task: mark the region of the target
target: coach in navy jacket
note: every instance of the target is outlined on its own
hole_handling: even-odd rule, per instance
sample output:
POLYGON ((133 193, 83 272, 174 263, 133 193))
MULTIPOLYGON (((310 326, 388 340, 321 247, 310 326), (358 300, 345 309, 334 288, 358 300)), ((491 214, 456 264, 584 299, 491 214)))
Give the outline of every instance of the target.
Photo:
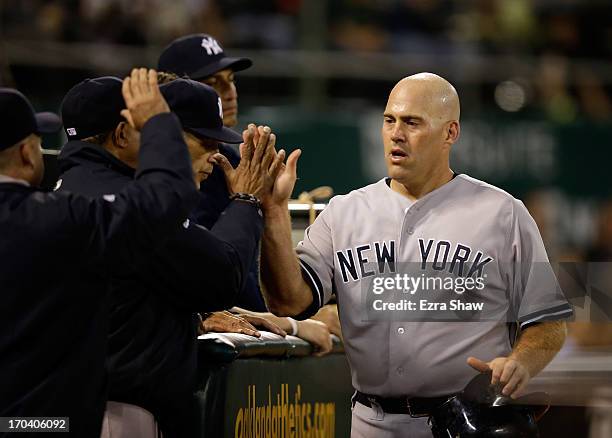
MULTIPOLYGON (((107 381, 104 367, 107 339, 107 320, 108 272, 115 264, 137 263, 160 242, 159 237, 178 229, 199 197, 192 179, 189 159, 176 117, 170 114, 155 84, 147 92, 136 90, 129 97, 138 100, 136 108, 127 104, 136 127, 141 130, 140 164, 133 181, 111 197, 92 199, 67 193, 45 194, 34 187, 41 182, 43 170, 39 133, 60 129, 58 116, 35 116, 28 101, 16 90, 0 89, 0 114, 4 123, 0 138, 0 304, 0 416, 48 416, 69 417, 69 436, 89 438, 99 437, 107 392, 107 381)), ((134 81, 155 79, 154 72, 148 77, 135 72, 134 81)), ((15 433, 20 438, 31 434, 15 433)))
MULTIPOLYGON (((243 285, 256 252, 263 225, 261 211, 256 203, 233 200, 210 231, 189 221, 158 251, 152 254, 150 263, 136 267, 122 266, 114 270, 109 347, 109 368, 111 379, 110 399, 140 405, 153 412, 159 422, 166 437, 186 436, 189 432, 192 395, 195 389, 197 320, 195 313, 226 309, 234 305, 237 296, 243 285)), ((64 147, 59 157, 61 188, 91 196, 115 193, 133 180, 135 170, 102 145, 84 141, 70 141, 64 147)), ((242 140, 241 136, 222 126, 217 96, 211 88, 193 81, 180 79, 161 86, 162 92, 181 121, 184 131, 201 139, 211 139, 236 143, 242 140)), ((88 108, 67 115, 66 102, 73 100, 71 91, 64 101, 63 116, 67 130, 67 119, 77 120, 83 112, 99 113, 106 96, 89 100, 88 108)), ((118 137, 131 135, 117 125, 112 134, 118 137)), ((106 78, 94 80, 100 82, 106 78)))
MULTIPOLYGON (((186 77, 207 84, 214 88, 222 101, 223 123, 226 127, 235 128, 237 124, 238 96, 234 80, 234 73, 252 67, 252 60, 248 58, 227 56, 221 44, 209 34, 193 34, 176 39, 167 46, 160 55, 157 70, 174 73, 180 77, 186 77)), ((216 166, 206 182, 200 188, 201 199, 192 214, 198 224, 211 228, 228 205, 229 196, 223 171, 216 166)), ((239 296, 236 305, 241 308, 253 311, 268 312, 260 291, 258 258, 257 254, 244 287, 239 296)), ((240 155, 233 145, 220 143, 219 150, 228 160, 232 166, 236 167, 240 161, 240 155)))

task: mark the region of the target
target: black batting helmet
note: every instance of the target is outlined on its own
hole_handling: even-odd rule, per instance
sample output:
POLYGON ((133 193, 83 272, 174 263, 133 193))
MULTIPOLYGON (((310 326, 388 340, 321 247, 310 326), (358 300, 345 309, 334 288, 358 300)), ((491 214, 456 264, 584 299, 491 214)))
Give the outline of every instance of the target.
POLYGON ((491 385, 491 372, 476 376, 471 380, 462 392, 451 398, 433 411, 429 419, 434 437, 471 438, 538 438, 539 434, 536 422, 546 411, 549 406, 549 396, 544 393, 533 393, 515 400, 502 395, 500 385, 491 385))

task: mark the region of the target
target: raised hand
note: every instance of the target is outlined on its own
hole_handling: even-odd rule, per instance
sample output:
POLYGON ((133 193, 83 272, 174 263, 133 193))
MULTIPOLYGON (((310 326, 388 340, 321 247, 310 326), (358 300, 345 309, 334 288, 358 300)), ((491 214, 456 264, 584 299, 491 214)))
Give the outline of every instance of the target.
POLYGON ((122 110, 121 114, 128 122, 131 126, 140 131, 146 122, 152 117, 158 114, 170 112, 169 108, 159 89, 156 70, 142 68, 136 69, 131 70, 131 75, 123 80, 122 92, 126 105, 126 109, 122 110))
MULTIPOLYGON (((300 149, 294 150, 289 156, 286 163, 284 162, 286 154, 285 149, 280 149, 277 154, 273 147, 267 150, 266 154, 276 153, 271 169, 276 173, 276 165, 281 167, 269 191, 267 186, 261 199, 265 211, 277 207, 283 209, 287 208, 286 204, 290 198, 294 188, 297 177, 297 162, 302 153, 300 149)), ((253 137, 252 141, 256 144, 260 144, 261 139, 265 132, 263 127, 259 126, 253 133, 253 137)), ((248 137, 245 137, 246 130, 243 134, 245 141, 241 146, 241 156, 245 153, 249 153, 250 151, 247 146, 247 141, 248 137)), ((271 136, 275 145, 276 139, 273 134, 271 136)))
MULTIPOLYGON (((289 156, 286 164, 282 164, 281 169, 275 181, 270 199, 271 206, 283 205, 287 203, 293 191, 297 177, 297 164, 298 160, 301 155, 301 150, 296 148, 289 156)), ((280 150, 279 155, 282 151, 284 154, 284 150, 280 150)), ((269 205, 263 204, 266 208, 269 205)))
POLYGON ((235 170, 223 154, 214 154, 213 159, 224 171, 230 194, 238 192, 251 194, 264 201, 270 194, 278 175, 282 168, 285 155, 283 151, 277 154, 275 148, 276 137, 271 131, 269 127, 256 127, 251 123, 243 133, 244 142, 240 145, 241 159, 240 163, 235 170))

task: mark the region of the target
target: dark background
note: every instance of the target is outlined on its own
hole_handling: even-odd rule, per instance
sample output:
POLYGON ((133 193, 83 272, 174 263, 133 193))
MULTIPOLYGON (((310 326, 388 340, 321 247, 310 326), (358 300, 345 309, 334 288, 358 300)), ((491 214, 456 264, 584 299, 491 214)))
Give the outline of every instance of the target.
MULTIPOLYGON (((611 152, 609 136, 612 118, 612 2, 604 0, 272 0, 191 0, 170 2, 161 0, 11 0, 0 2, 0 83, 18 88, 29 96, 38 109, 57 110, 65 92, 82 78, 110 74, 122 76, 134 66, 155 66, 159 53, 172 39, 189 33, 206 32, 218 38, 230 55, 252 57, 254 67, 237 75, 241 118, 238 129, 252 121, 269 124, 277 131, 280 145, 290 150, 298 146, 303 149, 295 195, 321 185, 331 185, 337 193, 344 193, 385 176, 379 131, 388 92, 399 78, 425 70, 443 75, 457 87, 462 101, 462 135, 452 154, 453 169, 490 182, 523 199, 537 221, 552 259, 586 259, 592 254, 612 251, 611 152)), ((60 136, 45 139, 45 148, 60 148, 65 139, 60 136)))

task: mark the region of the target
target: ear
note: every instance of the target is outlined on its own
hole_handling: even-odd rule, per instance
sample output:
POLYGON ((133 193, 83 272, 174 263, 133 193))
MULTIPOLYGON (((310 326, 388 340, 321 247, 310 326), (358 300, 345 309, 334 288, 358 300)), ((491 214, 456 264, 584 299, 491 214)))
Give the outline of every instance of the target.
POLYGON ((20 162, 21 166, 29 169, 34 168, 34 158, 32 149, 28 142, 22 142, 19 146, 19 154, 20 162))
POLYGON ((115 146, 121 149, 128 147, 129 143, 127 128, 129 130, 127 122, 121 121, 115 128, 113 138, 113 142, 115 146))
POLYGON ((44 167, 41 148, 40 141, 32 135, 24 141, 22 141, 16 149, 15 160, 19 163, 19 167, 17 177, 25 180, 34 185, 39 185, 42 178, 42 172, 44 172, 44 167))
POLYGON ((454 120, 455 121, 450 121, 447 127, 446 132, 446 142, 450 144, 454 144, 458 139, 460 134, 460 125, 458 121, 454 120))

